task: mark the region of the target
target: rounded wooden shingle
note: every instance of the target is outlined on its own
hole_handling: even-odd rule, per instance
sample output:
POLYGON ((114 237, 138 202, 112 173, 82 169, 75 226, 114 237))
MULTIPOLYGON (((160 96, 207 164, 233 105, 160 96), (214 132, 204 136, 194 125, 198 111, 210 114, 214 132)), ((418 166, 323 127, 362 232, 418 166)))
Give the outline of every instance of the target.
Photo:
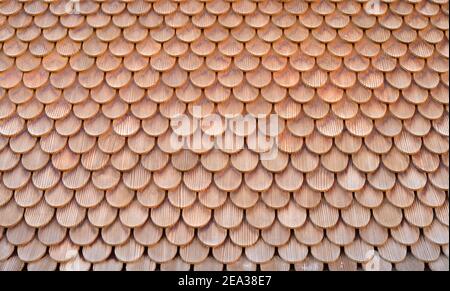
POLYGON ((210 222, 206 225, 198 229, 198 231, 197 235, 201 242, 206 245, 212 247, 216 247, 222 244, 225 240, 227 236, 227 230, 218 225, 212 220, 210 220, 210 222))
POLYGON ((437 220, 435 219, 430 226, 425 227, 424 230, 424 235, 432 242, 441 245, 448 244, 448 238, 445 234, 448 228, 448 227, 444 225, 437 220))
POLYGON ((347 256, 352 260, 359 263, 364 263, 369 261, 373 259, 374 253, 374 247, 368 244, 364 241, 360 239, 356 239, 350 244, 344 247, 344 251, 347 256))
POLYGON ((82 246, 91 244, 95 241, 99 233, 99 229, 93 226, 89 221, 90 220, 85 220, 84 222, 75 228, 70 229, 69 234, 72 241, 78 245, 82 245, 82 246))
POLYGON ((13 256, 8 259, 5 260, 0 263, 0 270, 5 271, 19 271, 23 270, 24 266, 25 266, 25 262, 24 262, 17 256, 13 256))
POLYGON ((291 200, 288 204, 288 205, 281 209, 277 210, 277 216, 280 223, 286 227, 293 229, 300 227, 305 223, 307 217, 307 213, 306 210, 293 201, 291 200))
POLYGON ((449 188, 449 183, 446 178, 448 175, 448 169, 444 167, 439 167, 438 170, 433 173, 429 176, 429 179, 432 184, 439 189, 444 190, 449 188))
POLYGON ((331 138, 326 137, 315 131, 305 139, 305 144, 308 149, 312 152, 318 154, 324 154, 328 152, 331 148, 333 143, 331 138))
POLYGON ((171 205, 169 201, 167 199, 157 208, 152 209, 150 213, 150 216, 153 222, 157 225, 161 227, 166 227, 174 225, 178 220, 180 215, 180 209, 177 208, 171 205))
POLYGON ((243 210, 235 206, 231 201, 232 200, 228 200, 222 206, 214 211, 214 220, 221 226, 228 229, 231 228, 238 226, 241 222, 243 218, 243 210))
POLYGON ((58 244, 50 247, 48 251, 51 258, 56 261, 61 263, 66 262, 68 262, 78 256, 79 248, 79 246, 73 244, 69 239, 65 239, 65 240, 58 244))
POLYGON ((337 181, 341 187, 349 191, 357 191, 361 190, 364 186, 366 182, 366 178, 364 174, 359 171, 352 165, 354 164, 349 164, 349 165, 346 170, 342 172, 337 175, 337 181))
POLYGON ((312 189, 308 186, 307 185, 303 185, 303 187, 298 191, 294 192, 293 197, 296 202, 301 206, 308 209, 315 208, 320 202, 322 198, 322 194, 312 189))
POLYGON ((410 254, 406 256, 406 257, 403 261, 395 264, 395 268, 400 271, 423 271, 425 268, 425 263, 415 258, 413 255, 410 254))
POLYGON ((267 262, 268 261, 273 257, 275 250, 275 248, 267 244, 261 239, 259 239, 257 243, 250 247, 245 248, 245 253, 247 258, 253 262, 258 264, 267 262))
POLYGON ((192 264, 199 263, 205 260, 208 255, 209 251, 209 248, 203 245, 198 239, 194 239, 191 243, 185 246, 180 247, 180 255, 181 257, 184 261, 192 264))
POLYGON ((227 239, 224 243, 219 246, 212 249, 212 253, 215 258, 216 259, 220 262, 224 263, 225 264, 230 264, 236 262, 241 256, 242 252, 242 248, 232 243, 230 239, 227 239))
POLYGON ((159 188, 169 190, 167 189, 172 189, 178 186, 180 183, 182 179, 181 173, 177 171, 169 164, 163 169, 153 174, 153 179, 155 183, 159 188))
POLYGON ((262 200, 269 206, 273 208, 279 209, 285 206, 289 203, 290 195, 288 192, 281 189, 275 184, 273 184, 269 190, 262 192, 261 195, 262 200))
POLYGON ((339 216, 339 211, 335 208, 331 206, 327 203, 327 202, 323 201, 315 208, 311 209, 309 213, 309 217, 314 224, 319 227, 324 228, 329 228, 334 226, 338 222, 339 216))
POLYGON ((33 262, 38 260, 42 258, 45 254, 47 250, 47 247, 41 243, 38 239, 35 238, 35 239, 24 245, 17 248, 17 253, 20 259, 25 262, 33 262))
POLYGON ((448 271, 449 269, 449 265, 448 258, 442 255, 440 255, 438 259, 428 264, 431 270, 434 271, 448 271))
POLYGON ((252 226, 245 222, 244 221, 241 225, 231 230, 230 231, 230 238, 232 242, 242 247, 245 247, 253 245, 257 241, 259 237, 259 233, 258 229, 252 227, 252 226))
POLYGON ((374 209, 373 210, 373 215, 376 220, 382 225, 386 227, 391 228, 398 226, 401 222, 403 217, 402 211, 387 201, 385 200, 380 206, 374 209))
POLYGON ((270 227, 261 231, 261 237, 264 241, 270 245, 279 247, 280 246, 284 245, 290 239, 291 233, 290 229, 281 224, 277 219, 270 227))
POLYGON ((57 262, 52 259, 51 259, 48 255, 34 262, 29 263, 27 266, 27 270, 30 271, 55 271, 57 268, 57 262))
POLYGON ((219 207, 224 204, 227 198, 227 193, 222 191, 219 189, 213 184, 207 189, 205 191, 199 192, 198 197, 199 201, 204 205, 209 208, 214 208, 212 209, 219 207))
POLYGON ((241 208, 247 209, 253 207, 257 202, 259 197, 258 192, 254 191, 248 187, 244 184, 236 190, 230 193, 230 198, 234 205, 235 205, 241 208))
POLYGON ((245 255, 242 255, 238 260, 232 263, 230 263, 226 264, 226 270, 229 271, 255 271, 257 268, 256 264, 255 264, 247 259, 245 255))
MULTIPOLYGON (((173 244, 179 246, 187 245, 189 243, 194 239, 194 228, 190 227, 190 226, 185 224, 182 220, 180 220, 174 226, 170 227, 165 230, 166 238, 173 244)), ((162 232, 162 228, 155 232, 160 236, 162 232)), ((153 237, 156 239, 157 237, 158 236, 153 237)))
POLYGON ((396 178, 394 174, 386 169, 384 166, 381 166, 373 173, 368 174, 367 179, 368 181, 375 189, 384 191, 392 189, 395 186, 396 178))
POLYGON ((406 220, 411 224, 418 227, 423 228, 429 226, 433 221, 433 213, 432 208, 431 208, 416 200, 411 206, 405 209, 404 210, 404 215, 406 220))
POLYGON ((275 181, 279 187, 283 190, 291 192, 298 190, 301 186, 303 182, 303 173, 299 172, 293 167, 289 165, 283 172, 275 174, 275 181))
POLYGON ((43 227, 39 228, 37 235, 40 241, 44 244, 48 246, 56 245, 62 242, 65 238, 67 233, 67 229, 66 228, 61 226, 56 219, 54 219, 49 223, 47 224, 43 227))
POLYGON ((398 184, 394 186, 394 188, 386 192, 386 197, 393 205, 401 208, 405 208, 408 207, 413 204, 414 200, 414 193, 401 185, 402 184, 398 184))
POLYGON ((43 192, 30 183, 29 182, 26 186, 18 190, 14 193, 14 198, 17 204, 22 207, 26 208, 34 206, 38 203, 39 203, 43 195, 43 192))
POLYGON ((333 243, 340 246, 344 246, 349 244, 352 243, 355 238, 355 229, 347 225, 341 220, 339 220, 337 224, 331 228, 327 229, 326 231, 326 235, 329 240, 333 243))
POLYGON ((288 165, 289 161, 289 156, 282 153, 278 152, 276 158, 261 159, 261 163, 264 168, 271 172, 277 173, 276 176, 279 175, 279 176, 283 175, 279 172, 284 172, 285 168, 287 170, 288 165))
POLYGON ((382 246, 377 248, 382 258, 392 263, 396 263, 400 262, 404 260, 407 254, 407 250, 405 246, 398 243, 391 238, 389 238, 386 243, 382 246))
POLYGON ((145 256, 144 256, 140 259, 134 262, 128 263, 126 265, 126 270, 129 271, 154 271, 156 268, 156 263, 145 256))
POLYGON ((319 244, 311 247, 311 253, 314 257, 320 261, 327 263, 333 262, 334 261, 338 259, 340 252, 340 248, 335 245, 326 239, 326 238, 319 244))
POLYGON ((90 222, 94 225, 98 227, 104 227, 109 225, 114 222, 115 219, 117 215, 117 209, 114 208, 109 205, 106 200, 104 200, 96 206, 88 209, 88 218, 90 222))
POLYGON ((15 249, 15 246, 8 242, 7 238, 5 236, 4 238, 0 240, 0 246, 2 247, 0 253, 0 258, 2 258, 2 261, 8 259, 13 253, 15 249))
POLYGON ((244 180, 248 187, 253 190, 256 191, 262 191, 266 190, 270 187, 272 183, 273 177, 272 173, 266 171, 262 166, 258 166, 255 170, 251 172, 244 175, 244 180))
POLYGON ((334 175, 330 172, 326 170, 322 167, 318 167, 317 169, 312 172, 306 174, 306 181, 309 186, 313 189, 320 192, 327 191, 332 188, 332 187, 334 183, 334 175))
POLYGON ((231 167, 228 167, 228 168, 221 172, 217 173, 214 174, 214 181, 218 188, 224 191, 234 191, 241 185, 242 179, 242 174, 231 167))
POLYGON ((411 251, 414 256, 418 259, 425 262, 430 262, 434 261, 438 259, 440 254, 440 249, 439 245, 435 244, 427 239, 426 237, 421 237, 415 244, 411 246, 411 251))
POLYGON ((362 239, 366 242, 372 245, 377 246, 383 245, 386 241, 388 239, 389 235, 387 228, 384 227, 378 224, 374 219, 370 219, 369 223, 365 226, 363 228, 359 229, 359 234, 362 239))
POLYGON ((212 179, 212 175, 210 172, 206 171, 204 167, 200 166, 197 166, 197 167, 183 174, 183 181, 188 188, 194 191, 201 191, 207 189, 210 184, 212 179))
POLYGON ((182 215, 183 219, 189 226, 197 228, 206 225, 211 218, 211 210, 207 208, 200 203, 196 202, 192 205, 187 207, 182 210, 182 215))
POLYGON ((1 213, 0 225, 4 227, 10 227, 15 225, 21 221, 24 211, 24 209, 16 204, 13 200, 9 200, 11 201, 7 203, 0 207, 0 215, 1 213))
POLYGON ((418 170, 414 167, 409 167, 407 171, 403 173, 399 174, 398 179, 401 184, 407 188, 412 190, 416 190, 416 191, 421 189, 426 186, 427 180, 427 176, 422 172, 418 170))
POLYGON ((391 229, 391 234, 393 239, 405 245, 411 245, 415 243, 416 243, 420 236, 420 233, 418 228, 410 224, 405 220, 399 225, 399 226, 391 229))
MULTIPOLYGON (((103 200, 104 196, 104 192, 99 190, 94 187, 92 183, 88 183, 86 186, 81 189, 77 190, 75 193, 75 198, 78 204, 83 207, 87 208, 91 208, 97 206, 103 200)), ((67 189, 64 191, 68 193, 64 197, 63 201, 67 200, 72 197, 68 194, 72 193, 67 189)), ((50 201, 46 201, 50 204, 51 204, 50 201)), ((58 189, 59 187, 55 188, 58 189)), ((47 192, 46 195, 47 197, 47 192)))
POLYGON ((251 208, 246 210, 246 218, 248 223, 253 226, 257 228, 262 229, 269 227, 273 222, 275 218, 275 211, 267 206, 265 203, 260 200, 251 208))
POLYGON ((421 202, 427 206, 432 207, 437 207, 442 206, 445 202, 445 194, 442 190, 438 189, 428 182, 427 185, 422 189, 418 191, 417 197, 421 202))
POLYGON ((14 245, 24 245, 28 243, 34 238, 35 234, 35 229, 27 225, 25 221, 21 221, 21 222, 13 227, 6 230, 5 237, 7 238, 8 242, 14 245))
POLYGON ((145 249, 133 239, 131 238, 128 242, 120 246, 115 247, 115 255, 120 261, 125 262, 134 262, 138 260, 143 254, 145 249))
MULTIPOLYGON (((363 270, 425 269, 448 270, 444 255, 448 255, 448 240, 442 235, 448 228, 448 141, 447 94, 448 80, 448 9, 443 0, 419 3, 384 3, 373 16, 368 3, 345 2, 304 4, 298 1, 257 3, 243 0, 230 3, 221 1, 208 2, 102 3, 81 3, 81 15, 66 15, 63 5, 40 3, 8 3, 0 7, 0 36, 5 54, 0 59, 0 151, 5 161, 0 164, 0 232, 21 249, 16 257, 7 252, 0 269, 22 269, 28 261, 28 269, 148 269, 175 270, 200 269, 210 266, 214 269, 250 270, 287 270, 293 262, 295 269, 323 269, 326 262, 329 270, 354 270, 361 261, 363 270), (227 114, 268 117, 273 108, 282 120, 275 149, 282 151, 275 160, 258 162, 262 157, 255 135, 231 130, 237 139, 231 149, 225 140, 213 151, 212 146, 184 149, 170 145, 169 121, 187 110, 198 119, 218 112, 223 122, 227 114), (119 225, 130 228, 125 240, 105 234, 108 242, 120 245, 115 251, 95 234, 119 225), (40 243, 51 248, 38 256, 26 249, 37 233, 40 243), (189 235, 178 235, 177 225, 189 226, 189 235), (327 204, 327 216, 318 214, 327 204), (207 247, 213 247, 212 257, 208 258, 207 247), (149 257, 141 253, 150 245, 149 257), (203 108, 201 113, 194 112, 195 105, 203 108), (337 246, 343 246, 346 253, 341 255, 337 246), (278 253, 271 254, 273 246, 278 246, 278 253), (327 228, 327 239, 323 239, 323 228, 327 228), (372 256, 366 263, 365 252, 372 256), (309 258, 307 246, 313 246, 309 258), (177 245, 183 246, 179 257, 177 245)), ((207 135, 225 134, 224 127, 214 132, 204 121, 198 130, 207 135)))

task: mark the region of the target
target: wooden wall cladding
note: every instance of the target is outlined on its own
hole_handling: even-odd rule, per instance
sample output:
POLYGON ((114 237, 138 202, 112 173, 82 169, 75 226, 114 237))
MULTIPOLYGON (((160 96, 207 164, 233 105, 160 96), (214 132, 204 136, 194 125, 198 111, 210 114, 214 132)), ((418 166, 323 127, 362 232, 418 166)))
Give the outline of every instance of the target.
MULTIPOLYGON (((74 4, 69 1, 0 0, 0 270, 351 270, 371 268, 374 257, 380 270, 449 270, 449 43, 449 5, 447 0, 316 0, 312 1, 288 0, 189 0, 83 1, 74 4), (254 145, 254 131, 236 133, 240 142, 233 148, 172 148, 169 142, 172 121, 181 114, 197 118, 194 107, 200 106, 204 118, 215 113, 223 121, 228 115, 278 115, 279 126, 276 160, 263 160, 254 145)), ((210 134, 206 125, 195 130, 210 134)))

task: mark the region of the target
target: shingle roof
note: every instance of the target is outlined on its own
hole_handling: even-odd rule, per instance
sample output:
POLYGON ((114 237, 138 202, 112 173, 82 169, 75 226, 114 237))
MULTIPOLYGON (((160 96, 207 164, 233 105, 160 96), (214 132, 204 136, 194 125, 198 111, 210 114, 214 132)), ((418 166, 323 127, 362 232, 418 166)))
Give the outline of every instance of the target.
POLYGON ((51 1, 0 0, 0 270, 121 270, 256 270, 349 270, 373 268, 384 270, 449 270, 449 127, 448 123, 449 99, 449 21, 447 0, 316 0, 312 1, 288 0, 221 0, 51 1), (211 126, 212 115, 223 125, 231 115, 265 118, 275 114, 276 131, 254 127, 231 129, 227 138, 223 126, 211 126), (200 134, 213 138, 224 137, 221 143, 173 146, 172 135, 188 138, 200 134), (259 143, 257 132, 266 133, 273 144, 259 143), (275 159, 261 158, 269 148, 278 152, 275 159), (179 128, 180 115, 194 126, 179 128))

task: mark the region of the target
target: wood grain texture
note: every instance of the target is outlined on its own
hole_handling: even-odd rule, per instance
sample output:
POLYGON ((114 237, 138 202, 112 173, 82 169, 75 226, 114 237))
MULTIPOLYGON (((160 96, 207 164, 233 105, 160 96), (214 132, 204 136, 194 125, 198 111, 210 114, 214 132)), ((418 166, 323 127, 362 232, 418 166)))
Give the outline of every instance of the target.
POLYGON ((192 0, 82 1, 79 11, 65 11, 65 1, 0 0, 0 270, 200 270, 371 270, 375 264, 381 270, 448 270, 449 112, 449 5, 447 0, 382 0, 378 11, 371 11, 369 0, 192 0), (231 121, 245 116, 259 121, 241 128, 231 121), (266 120, 274 114, 277 127, 272 130, 266 120), (278 152, 274 159, 263 158, 269 149, 278 152), (261 133, 274 138, 270 143, 261 137, 261 133), (173 143, 172 134, 184 139, 173 143), (199 146, 193 137, 203 136, 199 146))

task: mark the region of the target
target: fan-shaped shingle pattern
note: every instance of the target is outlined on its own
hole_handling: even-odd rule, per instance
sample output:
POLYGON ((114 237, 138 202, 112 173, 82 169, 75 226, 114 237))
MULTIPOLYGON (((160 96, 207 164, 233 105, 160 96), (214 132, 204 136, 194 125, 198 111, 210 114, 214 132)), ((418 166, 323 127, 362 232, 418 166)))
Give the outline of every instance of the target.
MULTIPOLYGON (((98 1, 51 1, 1 0, 0 5, 0 270, 346 270, 367 269, 398 270, 449 269, 449 139, 449 72, 449 6, 447 0, 381 0, 378 6, 365 0, 291 1, 222 0, 98 1), (232 148, 173 148, 169 142, 172 121, 181 113, 192 119, 196 117, 195 106, 202 107, 202 118, 217 113, 223 121, 228 115, 248 114, 255 116, 279 115, 278 159, 264 161, 255 145, 255 131, 235 132, 240 141, 232 148)), ((212 135, 205 125, 194 130, 212 135)))

